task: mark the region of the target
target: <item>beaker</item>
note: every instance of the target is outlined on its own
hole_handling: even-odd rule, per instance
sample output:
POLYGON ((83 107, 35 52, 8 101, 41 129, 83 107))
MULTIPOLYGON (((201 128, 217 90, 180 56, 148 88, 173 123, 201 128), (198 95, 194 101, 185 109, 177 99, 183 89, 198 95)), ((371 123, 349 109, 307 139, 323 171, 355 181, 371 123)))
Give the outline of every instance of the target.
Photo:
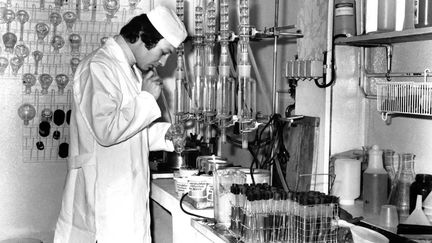
POLYGON ((229 229, 231 222, 231 208, 234 203, 234 194, 231 193, 231 186, 234 184, 244 184, 246 181, 246 174, 242 172, 235 168, 225 168, 221 169, 217 169, 214 173, 214 211, 214 215, 218 228, 229 229))
POLYGON ((400 221, 404 221, 409 215, 410 203, 410 185, 414 182, 415 178, 414 167, 414 161, 415 155, 411 153, 402 153, 396 176, 392 185, 391 190, 388 201, 390 205, 391 204, 396 206, 400 217, 400 221))

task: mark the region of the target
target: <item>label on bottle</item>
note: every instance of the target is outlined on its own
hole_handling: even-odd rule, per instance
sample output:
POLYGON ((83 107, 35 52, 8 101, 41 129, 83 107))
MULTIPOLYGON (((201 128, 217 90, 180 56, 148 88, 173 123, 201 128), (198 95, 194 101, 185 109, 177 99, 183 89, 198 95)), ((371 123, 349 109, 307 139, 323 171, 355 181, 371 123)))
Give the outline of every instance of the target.
POLYGON ((344 15, 353 16, 354 14, 354 8, 353 4, 349 3, 340 3, 335 5, 335 17, 340 16, 346 16, 344 15))

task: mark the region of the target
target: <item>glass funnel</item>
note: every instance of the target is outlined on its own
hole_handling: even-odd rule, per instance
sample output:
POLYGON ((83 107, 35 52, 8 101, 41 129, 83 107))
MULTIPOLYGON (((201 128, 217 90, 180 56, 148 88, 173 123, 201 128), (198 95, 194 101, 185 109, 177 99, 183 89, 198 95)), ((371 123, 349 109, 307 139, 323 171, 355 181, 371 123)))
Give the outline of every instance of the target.
POLYGON ((17 75, 19 70, 22 66, 24 62, 24 60, 22 58, 15 56, 10 59, 10 63, 12 70, 12 74, 16 76, 17 75))
POLYGON ((36 83, 36 78, 33 74, 29 73, 24 73, 22 77, 23 84, 25 87, 25 92, 26 94, 30 94, 31 93, 31 89, 36 83))
POLYGON ((24 125, 29 125, 29 121, 33 119, 34 118, 36 114, 36 110, 33 105, 32 105, 28 103, 24 103, 19 107, 18 112, 19 117, 24 121, 24 125))
POLYGON ((74 34, 76 33, 69 35, 69 39, 71 51, 71 54, 79 54, 81 44, 82 40, 81 36, 78 34, 74 34))
POLYGON ((29 15, 27 11, 23 10, 19 10, 18 12, 17 10, 16 17, 17 19, 20 24, 20 36, 19 41, 21 41, 22 43, 23 40, 24 24, 29 21, 30 16, 29 15))
POLYGON ((38 23, 35 25, 35 29, 38 39, 38 43, 41 44, 42 44, 44 39, 48 34, 50 30, 50 28, 47 24, 43 23, 38 23))
POLYGON ((120 3, 119 0, 103 0, 103 6, 106 13, 106 21, 110 23, 113 18, 116 18, 116 16, 115 16, 118 11, 120 7, 120 3))
POLYGON ((76 13, 70 11, 63 13, 63 18, 66 24, 67 30, 67 32, 72 32, 73 28, 73 26, 76 22, 77 21, 77 17, 76 13))
POLYGON ((415 155, 411 153, 405 153, 400 156, 400 160, 399 165, 396 176, 392 184, 391 191, 388 200, 389 204, 395 205, 397 208, 401 222, 409 216, 410 202, 410 185, 414 182, 415 178, 414 167, 414 161, 415 155))
POLYGON ((70 62, 71 70, 72 68, 72 73, 74 74, 76 70, 78 65, 79 65, 80 61, 80 59, 75 57, 73 58, 71 58, 70 62))
POLYGON ((54 49, 54 53, 59 53, 59 50, 65 45, 65 41, 63 37, 59 35, 55 35, 52 39, 51 41, 51 45, 54 49))
POLYGON ((7 26, 7 32, 11 31, 10 30, 10 23, 15 20, 15 12, 13 10, 9 9, 7 9, 5 14, 4 17, 4 21, 6 22, 7 26))
POLYGON ((10 32, 6 32, 6 33, 2 35, 3 41, 5 47, 5 51, 11 53, 13 53, 14 48, 17 42, 17 37, 14 33, 10 32))
POLYGON ((41 94, 46 95, 44 94, 48 94, 48 90, 50 86, 53 81, 53 77, 51 75, 44 73, 46 74, 41 74, 39 77, 39 82, 41 86, 42 90, 41 89, 41 94))
POLYGON ((60 75, 56 75, 55 80, 58 87, 58 92, 61 96, 64 92, 64 88, 66 87, 69 82, 69 77, 67 75, 63 74, 58 74, 60 75))
POLYGON ((34 74, 37 75, 38 73, 38 69, 39 63, 42 59, 44 55, 43 54, 41 51, 36 50, 35 52, 34 50, 32 54, 35 62, 35 69, 34 74))
POLYGON ((141 0, 128 0, 129 4, 129 7, 131 11, 135 10, 137 7, 137 6, 141 0))
POLYGON ((6 70, 9 64, 9 60, 8 59, 4 57, 0 57, 0 75, 4 75, 5 74, 5 70, 6 70))
POLYGON ((56 12, 54 12, 50 14, 49 19, 50 22, 53 26, 53 35, 56 35, 57 26, 62 22, 62 18, 60 14, 56 12))
POLYGON ((30 49, 25 45, 24 44, 20 44, 15 46, 14 51, 15 55, 23 59, 24 59, 28 57, 30 53, 30 49))

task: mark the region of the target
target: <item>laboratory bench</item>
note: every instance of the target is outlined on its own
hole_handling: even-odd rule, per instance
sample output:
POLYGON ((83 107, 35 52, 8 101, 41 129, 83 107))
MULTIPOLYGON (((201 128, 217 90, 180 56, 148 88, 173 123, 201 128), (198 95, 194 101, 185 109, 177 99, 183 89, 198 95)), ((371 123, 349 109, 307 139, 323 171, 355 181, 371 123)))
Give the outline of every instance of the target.
MULTIPOLYGON (((163 179, 152 179, 151 186, 151 192, 150 196, 152 200, 161 206, 171 214, 172 218, 172 235, 173 243, 188 242, 192 239, 196 242, 205 243, 209 242, 222 243, 236 242, 226 231, 217 229, 212 222, 203 220, 185 213, 180 206, 180 200, 177 196, 175 190, 173 178, 165 178, 163 179)), ((340 206, 354 217, 363 217, 363 219, 355 224, 377 231, 386 236, 392 242, 415 242, 396 234, 396 228, 386 228, 379 226, 379 215, 363 215, 363 205, 361 201, 357 200, 354 205, 347 206, 345 205, 340 206)), ((183 202, 183 207, 187 212, 198 215, 210 218, 214 218, 213 208, 196 210, 190 203, 183 202)))

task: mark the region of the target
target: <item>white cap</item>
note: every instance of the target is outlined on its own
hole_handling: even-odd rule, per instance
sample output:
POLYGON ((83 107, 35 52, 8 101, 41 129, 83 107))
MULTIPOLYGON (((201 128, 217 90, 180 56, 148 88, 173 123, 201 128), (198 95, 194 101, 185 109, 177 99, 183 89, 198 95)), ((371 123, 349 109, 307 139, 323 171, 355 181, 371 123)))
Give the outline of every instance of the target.
POLYGON ((166 7, 159 5, 147 13, 147 17, 158 32, 171 44, 176 48, 184 41, 187 36, 186 28, 182 22, 178 17, 173 10, 169 9, 166 7))

